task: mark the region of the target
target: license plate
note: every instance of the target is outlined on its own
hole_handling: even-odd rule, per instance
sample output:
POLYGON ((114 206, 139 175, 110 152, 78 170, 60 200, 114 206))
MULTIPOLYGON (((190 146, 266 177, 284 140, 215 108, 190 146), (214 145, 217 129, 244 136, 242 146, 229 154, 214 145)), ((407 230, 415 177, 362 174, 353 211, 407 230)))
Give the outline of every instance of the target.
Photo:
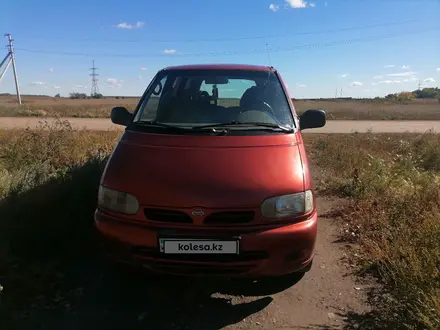
POLYGON ((239 240, 212 240, 190 239, 166 239, 159 239, 160 251, 166 254, 239 254, 239 240))

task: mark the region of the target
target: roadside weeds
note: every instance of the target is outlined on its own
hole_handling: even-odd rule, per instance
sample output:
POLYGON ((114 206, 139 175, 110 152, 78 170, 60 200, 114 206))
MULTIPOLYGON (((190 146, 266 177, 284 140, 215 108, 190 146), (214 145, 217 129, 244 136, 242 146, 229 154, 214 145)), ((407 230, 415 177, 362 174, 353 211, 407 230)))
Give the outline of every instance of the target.
POLYGON ((342 222, 341 239, 345 242, 358 245, 360 250, 352 254, 352 261, 358 265, 358 275, 371 275, 379 279, 383 286, 381 292, 371 292, 371 300, 378 310, 372 316, 380 327, 397 327, 439 329, 440 325, 440 150, 440 136, 433 134, 411 135, 402 135, 370 134, 366 133, 337 136, 307 136, 306 140, 311 157, 319 166, 319 186, 322 194, 337 195, 348 198, 346 205, 340 211, 340 218, 342 222))

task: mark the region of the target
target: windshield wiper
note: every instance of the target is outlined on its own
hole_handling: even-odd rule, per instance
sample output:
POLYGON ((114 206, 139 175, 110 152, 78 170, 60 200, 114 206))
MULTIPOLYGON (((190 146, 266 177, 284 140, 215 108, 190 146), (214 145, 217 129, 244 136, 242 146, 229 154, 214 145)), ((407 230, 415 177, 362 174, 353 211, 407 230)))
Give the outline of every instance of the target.
MULTIPOLYGON (((199 127, 186 127, 171 125, 152 120, 150 121, 141 121, 135 122, 133 123, 137 125, 148 126, 152 126, 173 130, 190 132, 191 131, 197 131, 199 127)), ((213 127, 205 127, 207 128, 200 131, 204 131, 217 134, 221 134, 225 135, 229 132, 225 129, 219 130, 217 130, 213 127)))
POLYGON ((186 128, 178 126, 166 124, 152 120, 150 121, 140 121, 134 122, 134 124, 139 125, 148 125, 165 128, 181 130, 186 130, 186 128))
POLYGON ((261 122, 247 122, 233 121, 229 121, 231 122, 212 124, 194 127, 193 129, 199 129, 214 128, 218 127, 239 126, 245 126, 260 127, 275 130, 281 130, 285 132, 293 132, 294 130, 293 128, 289 127, 282 126, 278 124, 261 122))

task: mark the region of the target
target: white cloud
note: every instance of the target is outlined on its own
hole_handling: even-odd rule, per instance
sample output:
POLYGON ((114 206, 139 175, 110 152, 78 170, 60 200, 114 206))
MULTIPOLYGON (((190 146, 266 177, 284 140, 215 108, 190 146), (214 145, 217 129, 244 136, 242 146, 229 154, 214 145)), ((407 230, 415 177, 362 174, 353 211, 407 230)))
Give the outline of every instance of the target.
POLYGON ((436 71, 440 72, 440 68, 437 68, 436 71))
POLYGON ((175 54, 177 51, 174 49, 165 49, 164 52, 166 54, 175 54))
POLYGON ((44 85, 47 83, 39 81, 34 81, 36 82, 31 82, 30 85, 35 86, 39 86, 44 85))
POLYGON ((370 92, 372 90, 367 89, 365 90, 363 91, 365 92, 370 92))
POLYGON ((413 76, 417 73, 416 72, 412 72, 408 71, 408 72, 397 73, 391 74, 387 74, 387 76, 394 77, 408 77, 413 76))
POLYGON ((375 79, 382 79, 385 77, 382 75, 378 75, 373 78, 375 79))
POLYGON ((355 81, 351 83, 351 87, 352 86, 356 87, 363 86, 363 83, 361 82, 355 81))
POLYGON ((51 86, 55 89, 59 89, 62 87, 55 85, 51 86))
POLYGON ((54 71, 54 69, 53 68, 49 68, 48 71, 48 72, 53 73, 54 71))
POLYGON ((384 81, 380 81, 379 84, 399 84, 402 82, 398 80, 382 80, 384 81))
POLYGON ((144 26, 145 23, 140 21, 139 21, 134 24, 134 25, 123 22, 116 25, 117 28, 126 29, 138 29, 144 26))
POLYGON ((279 5, 274 4, 270 4, 269 9, 273 11, 274 12, 278 11, 279 9, 279 5))
POLYGON ((305 88, 307 86, 304 84, 296 84, 297 87, 301 88, 305 88))
POLYGON ((122 84, 123 80, 119 80, 115 78, 107 78, 105 81, 105 82, 109 88, 118 88, 122 87, 122 84))
POLYGON ((350 75, 346 73, 344 74, 339 75, 340 78, 345 78, 349 76, 350 75))
POLYGON ((290 6, 292 8, 306 8, 308 6, 308 2, 307 2, 303 0, 285 0, 288 6, 290 6))
POLYGON ((145 67, 141 67, 140 69, 141 71, 145 71, 148 69, 145 67))
POLYGON ((124 22, 125 23, 120 23, 116 25, 117 28, 130 29, 132 29, 132 25, 130 25, 124 22))
POLYGON ((310 3, 310 7, 314 8, 315 6, 316 8, 316 4, 314 3, 310 3))
POLYGON ((393 68, 396 66, 394 65, 385 65, 384 68, 393 68))
POLYGON ((434 83, 437 81, 433 78, 427 78, 423 80, 425 81, 423 82, 428 83, 434 83))
POLYGON ((409 69, 410 67, 411 66, 404 65, 400 68, 405 69, 409 69))
POLYGON ((407 78, 402 81, 404 82, 411 82, 416 81, 419 79, 416 77, 410 77, 412 78, 407 78))

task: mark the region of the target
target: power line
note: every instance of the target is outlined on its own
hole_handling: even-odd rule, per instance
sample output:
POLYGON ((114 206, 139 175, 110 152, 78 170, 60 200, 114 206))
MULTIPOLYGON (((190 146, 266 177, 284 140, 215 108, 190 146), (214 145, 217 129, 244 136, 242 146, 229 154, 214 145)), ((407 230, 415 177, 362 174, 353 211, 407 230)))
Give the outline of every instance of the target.
MULTIPOLYGON (((404 21, 383 23, 343 28, 321 30, 315 31, 298 32, 288 33, 290 32, 270 35, 248 36, 238 37, 216 38, 190 39, 148 39, 148 43, 191 43, 214 42, 240 41, 249 40, 282 38, 294 36, 304 36, 320 34, 327 34, 332 33, 352 31, 397 25, 426 21, 423 19, 416 19, 404 21)), ((88 38, 81 38, 76 40, 95 42, 105 42, 128 43, 145 43, 147 39, 110 39, 88 38)), ((65 37, 35 36, 26 35, 26 37, 37 39, 67 40, 65 37)), ((70 42, 72 39, 68 38, 70 42)))
POLYGON ((93 62, 92 68, 89 69, 93 71, 92 72, 90 75, 92 78, 91 97, 97 97, 98 93, 99 95, 98 81, 97 76, 99 76, 100 75, 96 73, 97 68, 95 66, 95 62, 93 59, 92 64, 93 62))
POLYGON ((440 27, 433 27, 431 28, 402 32, 379 36, 374 36, 351 39, 340 40, 322 43, 315 43, 291 46, 292 47, 281 47, 269 49, 257 49, 246 51, 232 51, 218 52, 196 53, 185 53, 163 54, 120 54, 98 53, 68 52, 63 52, 18 48, 15 49, 24 52, 46 54, 51 55, 55 55, 95 57, 115 57, 134 58, 157 57, 172 57, 176 58, 181 57, 198 57, 209 56, 207 57, 258 54, 270 51, 271 53, 276 52, 286 52, 307 49, 330 47, 341 45, 347 45, 388 39, 403 36, 418 34, 431 31, 440 30, 440 27))

